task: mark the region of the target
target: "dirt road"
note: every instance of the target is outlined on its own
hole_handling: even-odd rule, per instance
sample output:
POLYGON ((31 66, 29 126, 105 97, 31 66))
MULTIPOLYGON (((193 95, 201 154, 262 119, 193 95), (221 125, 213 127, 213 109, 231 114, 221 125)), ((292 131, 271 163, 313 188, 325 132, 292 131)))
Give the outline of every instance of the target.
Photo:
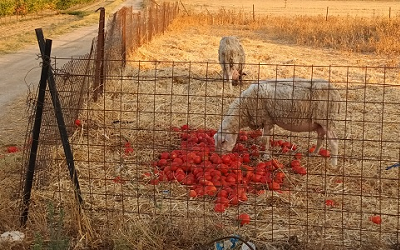
MULTIPOLYGON (((24 131, 25 121, 24 114, 26 95, 29 91, 36 90, 40 77, 41 70, 40 65, 41 61, 37 55, 40 53, 37 45, 32 45, 18 52, 0 56, 0 145, 10 144, 10 138, 14 138, 14 143, 20 143, 15 137, 15 130, 24 131)), ((61 57, 74 57, 88 53, 93 39, 97 35, 98 24, 80 28, 72 32, 53 39, 52 37, 45 37, 53 40, 52 51, 52 56, 61 57)), ((123 6, 132 6, 137 10, 142 9, 142 0, 127 0, 110 12, 106 11, 106 15, 115 12, 123 6)), ((32 27, 32 33, 34 29, 39 27, 32 27)), ((19 136, 22 136, 20 131, 19 136)))

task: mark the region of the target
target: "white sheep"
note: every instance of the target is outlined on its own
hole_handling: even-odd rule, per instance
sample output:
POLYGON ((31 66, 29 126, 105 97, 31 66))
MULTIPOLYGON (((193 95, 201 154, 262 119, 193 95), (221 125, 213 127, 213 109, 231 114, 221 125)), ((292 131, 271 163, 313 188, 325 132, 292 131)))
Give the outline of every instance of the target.
POLYGON ((242 83, 242 75, 246 75, 243 71, 245 60, 245 54, 244 50, 237 37, 231 36, 223 37, 221 38, 218 52, 219 58, 219 62, 221 66, 223 72, 223 76, 225 80, 227 80, 229 84, 229 88, 232 89, 232 85, 235 86, 242 83))
POLYGON ((263 141, 265 144, 266 152, 264 157, 269 157, 268 153, 269 147, 269 137, 275 124, 286 130, 294 132, 305 132, 316 131, 318 135, 317 145, 314 152, 318 153, 322 146, 322 141, 326 135, 330 145, 332 154, 331 159, 332 165, 337 166, 338 144, 338 139, 335 133, 334 128, 335 117, 340 113, 340 106, 341 100, 339 92, 334 86, 327 81, 323 80, 312 80, 297 78, 290 78, 286 79, 268 80, 255 84, 251 84, 248 89, 244 90, 239 97, 232 102, 227 113, 222 122, 218 132, 214 135, 216 150, 231 151, 235 145, 238 134, 241 128, 249 127, 252 129, 258 129, 263 128, 263 141))

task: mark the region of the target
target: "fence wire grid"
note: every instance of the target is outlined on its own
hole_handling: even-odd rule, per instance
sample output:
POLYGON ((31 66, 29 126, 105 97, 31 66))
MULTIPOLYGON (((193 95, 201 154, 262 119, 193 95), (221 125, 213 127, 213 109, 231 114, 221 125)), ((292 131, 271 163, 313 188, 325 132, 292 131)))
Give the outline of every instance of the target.
MULTIPOLYGON (((250 224, 239 229, 257 241, 272 241, 295 235, 309 246, 321 245, 351 249, 377 244, 385 246, 398 240, 399 212, 399 171, 397 167, 388 168, 399 161, 399 125, 397 68, 342 67, 254 64, 245 66, 254 76, 269 72, 271 79, 294 77, 328 80, 339 90, 341 111, 334 119, 339 144, 338 167, 331 166, 329 157, 307 154, 316 142, 317 136, 315 132, 299 133, 289 132, 275 126, 272 135, 272 157, 278 164, 263 160, 259 138, 260 132, 243 127, 230 160, 215 160, 213 135, 218 128, 231 103, 252 83, 266 84, 260 79, 247 79, 244 85, 230 90, 217 72, 218 64, 195 62, 128 61, 129 68, 124 73, 107 75, 104 93, 96 103, 91 100, 92 90, 87 83, 76 91, 65 88, 59 95, 88 97, 78 110, 68 105, 64 106, 65 114, 80 120, 81 125, 67 124, 79 178, 85 208, 94 217, 102 218, 107 223, 118 218, 149 218, 156 215, 168 215, 179 220, 195 220, 201 228, 221 223, 228 232, 238 227, 237 217, 244 212, 250 216, 250 224), (300 164, 305 170, 296 169, 293 164, 296 155, 301 154, 300 164)), ((37 175, 36 180, 43 184, 39 189, 58 192, 61 200, 71 193, 64 187, 69 181, 64 162, 62 149, 56 141, 45 138, 44 143, 55 146, 51 159, 53 163, 45 170, 46 176, 37 175)), ((55 69, 56 79, 70 79, 71 72, 55 69)), ((93 77, 89 70, 87 75, 76 76, 89 79, 93 77)), ((75 63, 87 64, 87 59, 78 59, 75 63)), ((325 141, 322 148, 330 150, 329 144, 325 141)), ((56 58, 57 62, 70 59, 56 58)), ((51 127, 56 125, 42 124, 51 127)))

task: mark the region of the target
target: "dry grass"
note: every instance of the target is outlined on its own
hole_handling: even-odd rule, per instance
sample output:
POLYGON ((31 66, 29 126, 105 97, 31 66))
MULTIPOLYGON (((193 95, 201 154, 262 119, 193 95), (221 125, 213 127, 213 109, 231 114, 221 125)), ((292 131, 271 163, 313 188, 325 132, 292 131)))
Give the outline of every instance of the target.
MULTIPOLYGON (((54 151, 54 160, 48 176, 49 185, 38 188, 33 195, 29 228, 49 239, 48 202, 59 201, 56 207, 65 210, 64 230, 77 250, 87 247, 101 249, 190 249, 197 243, 204 244, 222 235, 239 234, 257 244, 257 249, 287 249, 291 247, 298 249, 353 249, 388 248, 390 244, 397 242, 398 208, 398 170, 384 171, 385 167, 399 160, 397 138, 400 133, 399 126, 398 98, 399 92, 397 68, 372 68, 378 66, 397 64, 396 60, 387 56, 366 55, 278 43, 271 34, 264 32, 261 24, 251 24, 238 26, 214 24, 197 26, 199 16, 189 16, 175 21, 165 36, 160 36, 130 55, 129 69, 108 83, 104 97, 97 103, 87 103, 80 115, 84 125, 82 129, 77 129, 71 139, 85 203, 84 210, 85 216, 77 216, 72 189, 66 170, 61 146, 54 151), (287 184, 291 192, 267 192, 260 196, 251 196, 249 201, 222 214, 214 214, 212 199, 188 199, 186 188, 175 183, 166 183, 156 186, 149 186, 141 174, 152 170, 151 162, 156 159, 160 152, 178 147, 179 139, 169 128, 187 123, 196 128, 216 128, 229 102, 240 93, 240 89, 221 92, 223 85, 217 60, 217 49, 220 37, 226 35, 237 35, 241 39, 247 55, 247 84, 258 79, 297 76, 330 79, 341 91, 342 96, 346 101, 338 126, 340 145, 340 170, 331 168, 323 158, 307 157, 302 161, 309 171, 307 176, 294 175, 288 167, 285 171, 288 177, 287 184), (238 213, 244 211, 251 215, 252 221, 249 226, 239 227, 235 219, 238 213), (133 155, 125 156, 122 147, 126 141, 131 142, 135 150, 133 155), (372 224, 368 219, 372 214, 380 214, 384 220, 381 225, 372 224), (333 199, 338 204, 334 207, 325 207, 325 199, 333 199), (119 175, 127 182, 117 183, 112 180, 119 175), (289 242, 289 236, 296 236, 301 243, 289 242)), ((302 153, 315 141, 315 134, 298 135, 275 129, 276 138, 291 140, 297 143, 302 153)), ((275 152, 275 157, 287 165, 291 157, 275 152)), ((2 216, 0 220, 7 230, 16 225, 2 216)), ((8 213, 15 205, 11 201, 1 209, 8 213)), ((34 240, 34 235, 28 232, 28 244, 34 240)))
POLYGON ((361 53, 373 53, 385 55, 399 55, 400 42, 396 39, 399 35, 400 20, 398 17, 392 18, 380 17, 370 18, 355 16, 337 16, 329 17, 326 21, 326 17, 321 15, 317 16, 301 15, 293 16, 289 17, 285 16, 264 16, 258 17, 253 20, 252 12, 241 10, 220 9, 217 11, 191 12, 189 16, 184 16, 178 21, 180 28, 185 27, 199 23, 203 25, 232 25, 241 30, 245 29, 258 33, 267 34, 269 38, 278 40, 294 44, 303 45, 320 48, 324 48, 361 53))

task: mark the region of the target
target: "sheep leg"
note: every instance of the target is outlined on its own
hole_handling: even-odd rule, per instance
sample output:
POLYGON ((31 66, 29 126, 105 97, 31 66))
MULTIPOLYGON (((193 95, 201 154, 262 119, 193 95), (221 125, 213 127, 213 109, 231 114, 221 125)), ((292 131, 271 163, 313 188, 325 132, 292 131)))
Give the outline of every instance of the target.
POLYGON ((331 149, 332 154, 331 155, 331 163, 334 167, 335 166, 337 165, 338 149, 338 139, 335 132, 333 131, 327 131, 327 140, 329 141, 331 149))
POLYGON ((311 153, 310 154, 310 155, 314 155, 318 154, 320 150, 322 147, 322 143, 325 137, 326 132, 324 128, 321 126, 319 124, 316 130, 316 131, 318 135, 317 140, 317 144, 315 150, 311 153))
POLYGON ((261 145, 262 143, 265 147, 265 151, 263 153, 263 160, 269 160, 270 158, 270 136, 272 131, 273 125, 267 124, 265 124, 263 130, 263 134, 261 138, 261 145))
POLYGON ((227 76, 229 88, 229 89, 231 92, 233 88, 232 85, 232 70, 230 67, 229 72, 227 70, 227 76))

